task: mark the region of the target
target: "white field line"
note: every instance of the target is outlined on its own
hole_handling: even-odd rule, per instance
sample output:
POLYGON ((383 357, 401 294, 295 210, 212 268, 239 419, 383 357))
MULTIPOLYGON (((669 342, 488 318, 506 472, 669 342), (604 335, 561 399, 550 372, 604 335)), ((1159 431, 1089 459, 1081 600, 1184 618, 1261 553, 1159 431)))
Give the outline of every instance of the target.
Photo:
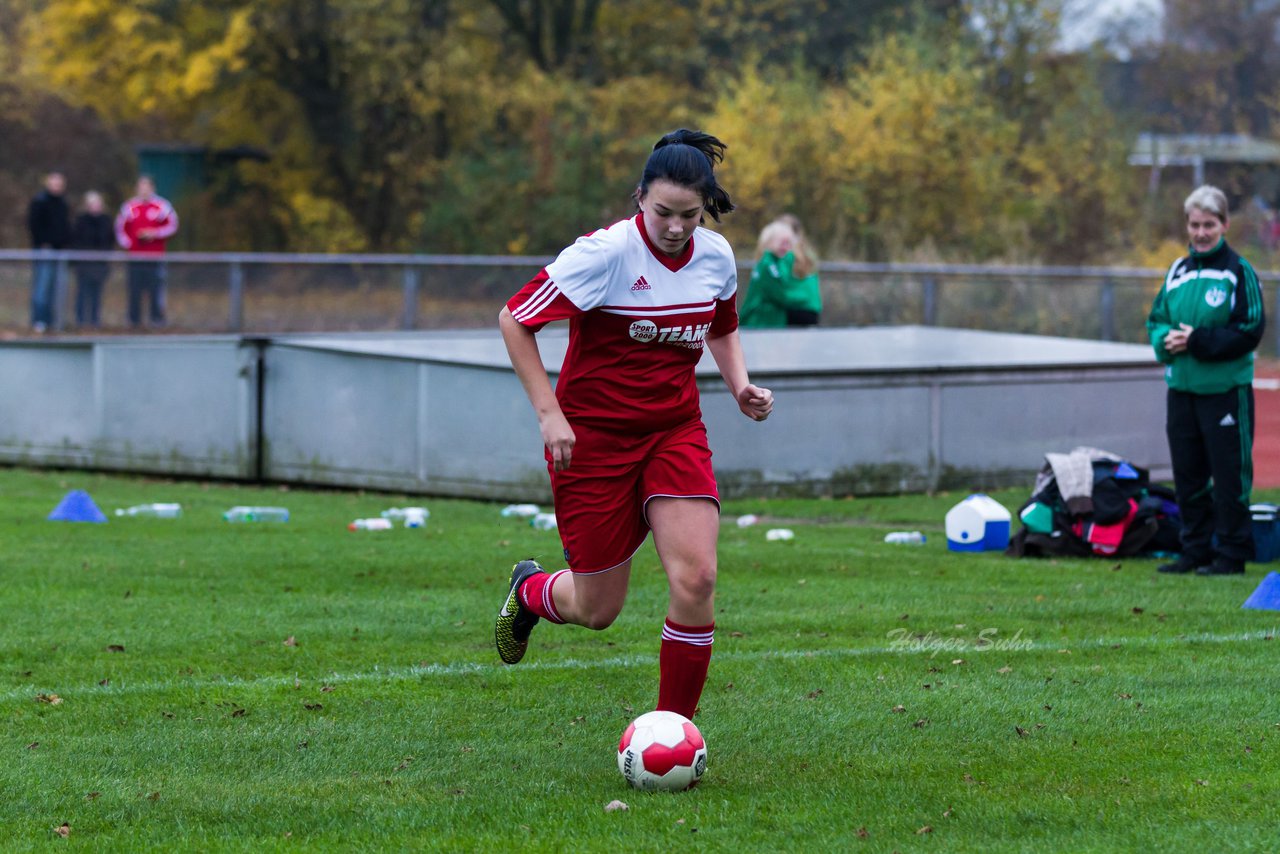
MULTIPOLYGON (((417 680, 427 676, 450 677, 481 674, 506 676, 529 670, 550 671, 590 670, 640 666, 653 667, 657 655, 628 655, 596 660, 566 659, 556 661, 523 663, 517 667, 475 663, 425 664, 343 673, 331 673, 321 677, 296 677, 274 676, 246 679, 237 677, 112 684, 107 686, 39 687, 34 685, 0 691, 0 703, 31 700, 38 694, 56 694, 63 699, 122 694, 149 694, 180 688, 184 690, 248 690, 300 686, 313 689, 321 685, 387 683, 417 680)), ((1074 649, 1069 645, 998 638, 985 648, 977 648, 970 639, 954 639, 966 645, 947 645, 948 638, 938 637, 939 647, 912 648, 909 641, 896 645, 841 649, 731 652, 716 654, 715 661, 801 661, 813 658, 856 658, 886 655, 912 655, 943 658, 1044 651, 1210 644, 1222 644, 1267 640, 1280 634, 1279 628, 1232 634, 1207 633, 1161 637, 1114 639, 1102 638, 1077 644, 1074 649)))

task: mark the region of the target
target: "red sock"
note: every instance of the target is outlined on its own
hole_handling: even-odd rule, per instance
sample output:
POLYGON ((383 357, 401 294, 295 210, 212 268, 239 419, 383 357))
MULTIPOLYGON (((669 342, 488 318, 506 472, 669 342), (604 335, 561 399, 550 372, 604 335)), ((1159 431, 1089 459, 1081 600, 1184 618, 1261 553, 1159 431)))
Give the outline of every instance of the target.
POLYGON ((565 569, 554 573, 538 572, 525 580, 520 587, 517 594, 521 604, 538 616, 555 623, 564 622, 556 610, 552 593, 553 585, 558 578, 569 570, 565 569))
POLYGON ((714 623, 698 627, 683 626, 667 619, 663 628, 660 652, 660 673, 658 710, 673 711, 691 719, 695 713, 705 683, 712 652, 714 623))

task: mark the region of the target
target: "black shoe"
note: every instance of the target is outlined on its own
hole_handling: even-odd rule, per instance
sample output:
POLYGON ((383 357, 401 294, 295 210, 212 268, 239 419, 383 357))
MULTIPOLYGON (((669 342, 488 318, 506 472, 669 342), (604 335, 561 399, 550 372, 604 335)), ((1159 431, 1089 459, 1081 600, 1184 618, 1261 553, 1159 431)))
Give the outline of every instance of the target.
POLYGON ((1160 565, 1157 569, 1158 572, 1169 574, 1186 574, 1194 572, 1199 572, 1206 567, 1206 561, 1190 557, 1186 555, 1181 555, 1173 562, 1160 565))
POLYGON ((516 664, 524 657, 532 628, 538 623, 539 617, 523 606, 519 601, 518 590, 522 583, 531 576, 544 571, 534 559, 519 561, 513 567, 509 591, 495 623, 495 640, 501 660, 507 664, 516 664))
POLYGON ((1245 573, 1245 562, 1240 560, 1219 556, 1214 559, 1211 564, 1199 567, 1195 571, 1197 575, 1232 575, 1245 573))

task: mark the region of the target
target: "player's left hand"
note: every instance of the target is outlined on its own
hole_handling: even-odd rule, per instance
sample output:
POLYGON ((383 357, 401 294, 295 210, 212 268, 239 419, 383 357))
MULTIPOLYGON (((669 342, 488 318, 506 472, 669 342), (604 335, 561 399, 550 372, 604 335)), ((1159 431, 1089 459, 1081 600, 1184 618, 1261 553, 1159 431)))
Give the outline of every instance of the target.
POLYGON ((773 407, 773 393, 768 389, 759 387, 749 383, 737 394, 737 400, 740 410, 748 417, 758 421, 763 421, 769 416, 773 407))

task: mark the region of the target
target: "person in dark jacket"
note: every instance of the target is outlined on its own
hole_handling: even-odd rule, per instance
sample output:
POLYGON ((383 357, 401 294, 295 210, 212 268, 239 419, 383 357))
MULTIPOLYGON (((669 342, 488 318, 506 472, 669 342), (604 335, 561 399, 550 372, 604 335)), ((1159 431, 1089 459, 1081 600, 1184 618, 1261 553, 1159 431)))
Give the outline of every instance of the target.
POLYGON ((1146 327, 1157 358, 1164 365, 1168 389, 1166 425, 1178 503, 1183 522, 1181 555, 1176 561, 1159 566, 1159 572, 1225 575, 1244 573, 1246 562, 1254 557, 1250 503, 1254 428, 1253 357, 1263 334, 1265 323, 1261 289, 1255 269, 1224 241, 1229 223, 1225 193, 1207 184, 1194 190, 1183 203, 1191 251, 1172 264, 1153 305, 1146 327))
MULTIPOLYGON (((58 170, 46 174, 43 190, 31 200, 28 210, 28 225, 34 250, 58 250, 67 248, 71 232, 69 208, 64 197, 65 177, 58 170)), ((34 331, 42 334, 52 323, 59 262, 54 257, 38 257, 33 263, 31 302, 31 323, 34 331)))
MULTIPOLYGON (((72 245, 76 250, 97 251, 109 251, 115 248, 114 220, 106 213, 102 196, 93 190, 84 195, 84 211, 77 216, 73 226, 72 245)), ((78 326, 97 328, 100 324, 100 308, 103 285, 109 274, 109 267, 107 261, 84 260, 74 262, 73 267, 77 277, 76 320, 78 326)))

